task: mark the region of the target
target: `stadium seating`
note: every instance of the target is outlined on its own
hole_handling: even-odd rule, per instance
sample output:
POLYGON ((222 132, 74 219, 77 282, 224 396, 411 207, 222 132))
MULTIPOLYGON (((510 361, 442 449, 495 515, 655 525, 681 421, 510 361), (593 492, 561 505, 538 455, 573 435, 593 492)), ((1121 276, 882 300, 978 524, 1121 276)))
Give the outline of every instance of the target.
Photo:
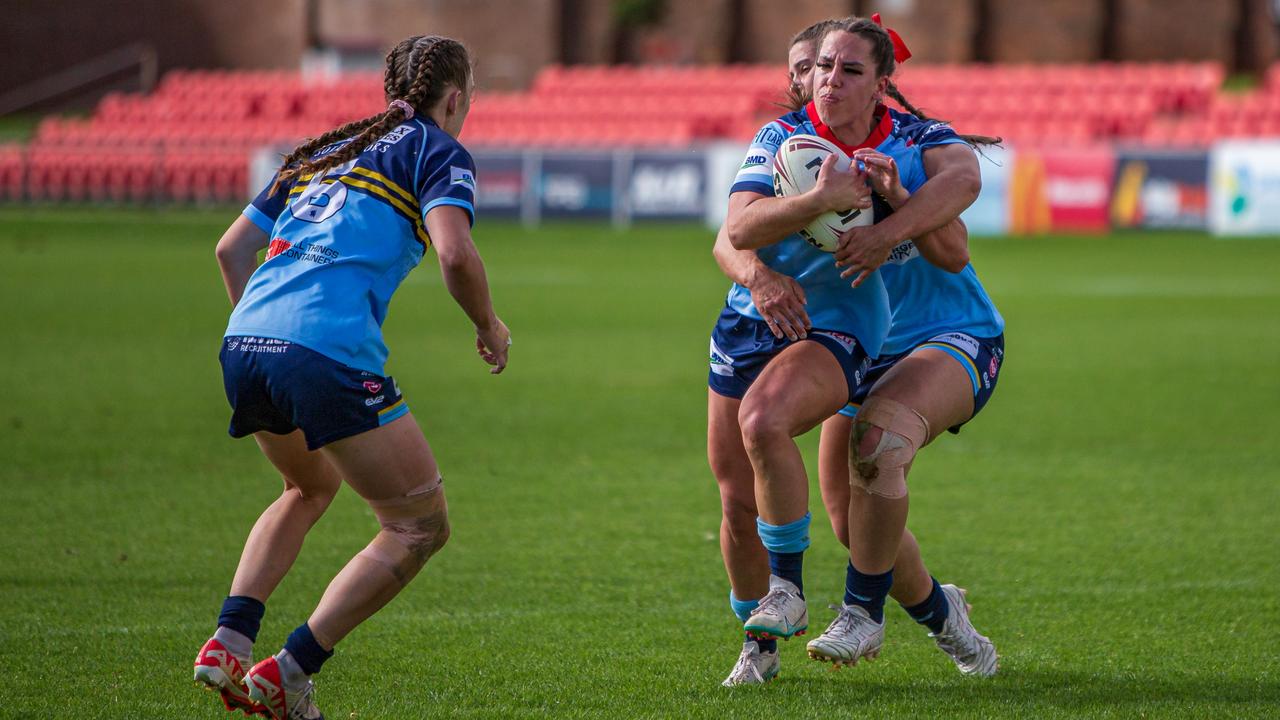
MULTIPOLYGON (((88 120, 45 118, 29 145, 0 147, 0 197, 42 200, 228 202, 247 195, 247 163, 255 147, 292 142, 385 108, 378 73, 312 78, 294 72, 177 70, 167 73, 152 94, 110 94, 102 100, 88 120)), ((931 116, 950 121, 960 132, 1000 136, 1013 145, 1083 145, 1104 142, 1173 146, 1202 146, 1222 137, 1280 135, 1280 66, 1271 70, 1261 89, 1245 94, 1222 93, 1223 68, 1215 63, 1100 64, 1082 65, 905 65, 895 79, 908 99, 931 116)), ((462 139, 472 148, 546 148, 683 147, 716 139, 743 143, 784 104, 785 71, 779 66, 733 65, 698 67, 544 67, 526 93, 478 93, 462 139)))

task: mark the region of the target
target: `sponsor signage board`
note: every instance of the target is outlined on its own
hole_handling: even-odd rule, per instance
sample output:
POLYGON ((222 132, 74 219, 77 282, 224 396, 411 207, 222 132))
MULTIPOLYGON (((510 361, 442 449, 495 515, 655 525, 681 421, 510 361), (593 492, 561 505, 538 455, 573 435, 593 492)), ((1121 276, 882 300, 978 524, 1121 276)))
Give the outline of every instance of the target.
POLYGON ((1240 141, 1220 143, 1213 148, 1210 158, 1209 227, 1215 235, 1229 235, 1280 234, 1280 142, 1252 142, 1240 141))
POLYGON ((1117 157, 1111 202, 1112 225, 1117 228, 1171 229, 1203 229, 1207 227, 1208 197, 1209 153, 1202 151, 1139 149, 1121 149, 1117 157))

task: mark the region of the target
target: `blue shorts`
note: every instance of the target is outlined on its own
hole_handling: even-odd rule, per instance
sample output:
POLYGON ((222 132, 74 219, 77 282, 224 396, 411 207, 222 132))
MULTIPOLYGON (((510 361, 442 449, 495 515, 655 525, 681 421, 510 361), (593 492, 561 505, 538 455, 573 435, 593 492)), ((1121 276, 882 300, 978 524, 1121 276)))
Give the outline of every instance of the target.
POLYGON ((233 411, 229 429, 230 436, 239 438, 261 431, 284 435, 301 428, 309 450, 315 450, 329 443, 379 427, 406 414, 409 410, 393 378, 353 368, 291 341, 256 337, 231 336, 224 338, 220 354, 226 395, 233 411))
POLYGON ((794 342, 814 341, 828 349, 840 364, 852 398, 852 391, 862 384, 871 362, 869 357, 855 338, 847 333, 820 329, 810 329, 805 339, 794 341, 773 336, 765 321, 745 316, 726 306, 721 313, 711 335, 709 387, 718 394, 735 399, 741 399, 769 361, 794 342))
POLYGON ((1002 335, 992 338, 981 338, 960 332, 951 332, 936 336, 906 352, 881 357, 876 359, 864 376, 862 384, 856 389, 849 405, 840 411, 841 416, 853 417, 880 378, 899 361, 919 349, 930 348, 945 352, 957 360, 967 371, 974 391, 974 409, 969 419, 948 429, 953 433, 958 433, 960 428, 980 412, 993 394, 1004 358, 1004 339, 1002 335))

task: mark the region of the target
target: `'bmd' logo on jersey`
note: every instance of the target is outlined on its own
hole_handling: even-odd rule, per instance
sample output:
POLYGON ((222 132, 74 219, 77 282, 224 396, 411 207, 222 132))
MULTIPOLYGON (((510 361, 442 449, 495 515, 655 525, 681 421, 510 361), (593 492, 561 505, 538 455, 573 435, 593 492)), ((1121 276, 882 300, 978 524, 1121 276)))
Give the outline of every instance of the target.
POLYGON ((469 169, 452 166, 450 168, 450 185, 461 185, 466 187, 474 193, 476 190, 476 183, 474 175, 469 169))

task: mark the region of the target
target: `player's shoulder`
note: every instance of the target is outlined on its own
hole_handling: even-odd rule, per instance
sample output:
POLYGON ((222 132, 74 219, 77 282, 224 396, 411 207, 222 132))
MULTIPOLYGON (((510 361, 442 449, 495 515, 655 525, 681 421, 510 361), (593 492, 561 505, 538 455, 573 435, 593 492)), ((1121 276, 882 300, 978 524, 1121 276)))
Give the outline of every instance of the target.
POLYGON ((447 162, 454 165, 463 164, 469 167, 473 164, 472 156, 461 143, 454 137, 440 128, 432 122, 416 118, 405 125, 415 125, 421 132, 419 144, 426 163, 432 163, 441 164, 447 162))
POLYGON ((904 140, 909 144, 933 144, 943 141, 953 140, 958 141, 959 137, 948 122, 930 118, 922 118, 910 113, 888 108, 893 127, 892 134, 904 140))
MULTIPOLYGON (((752 145, 769 148, 776 152, 786 138, 801 132, 807 132, 804 128, 808 120, 803 111, 792 111, 770 121, 760 128, 752 142, 752 145)), ((811 128, 808 132, 812 132, 811 128)))

